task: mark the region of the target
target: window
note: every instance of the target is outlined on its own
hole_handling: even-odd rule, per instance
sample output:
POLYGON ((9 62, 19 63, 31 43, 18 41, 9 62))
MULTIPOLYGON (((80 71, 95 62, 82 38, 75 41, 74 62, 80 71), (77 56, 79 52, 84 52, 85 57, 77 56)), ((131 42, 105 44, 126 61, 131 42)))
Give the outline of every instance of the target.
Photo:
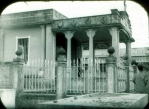
POLYGON ((16 49, 21 49, 22 51, 21 59, 23 59, 26 65, 28 63, 29 59, 29 41, 30 37, 17 37, 17 45, 16 49))

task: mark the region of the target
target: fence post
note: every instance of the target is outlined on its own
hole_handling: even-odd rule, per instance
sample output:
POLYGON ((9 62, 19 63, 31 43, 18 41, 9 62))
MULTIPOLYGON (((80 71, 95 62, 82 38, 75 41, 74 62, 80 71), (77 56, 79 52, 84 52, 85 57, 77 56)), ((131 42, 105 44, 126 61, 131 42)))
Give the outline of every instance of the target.
POLYGON ((129 62, 127 54, 125 57, 124 55, 124 65, 127 72, 126 86, 126 93, 129 93, 130 91, 130 76, 129 78, 130 74, 129 67, 129 62))
POLYGON ((108 78, 107 76, 107 93, 113 93, 117 92, 117 76, 115 66, 116 68, 116 57, 113 56, 113 54, 115 51, 115 50, 112 46, 110 47, 109 47, 107 51, 109 54, 110 55, 106 58, 106 62, 107 74, 108 78))
POLYGON ((65 83, 67 83, 66 79, 67 75, 66 68, 66 55, 64 54, 66 54, 65 50, 61 47, 60 49, 59 47, 58 53, 59 53, 57 58, 57 62, 56 75, 56 99, 60 99, 66 97, 67 93, 67 84, 65 83))
POLYGON ((21 54, 22 56, 22 51, 18 50, 14 53, 17 55, 17 58, 14 58, 13 61, 13 88, 16 89, 15 103, 15 107, 18 108, 20 108, 21 104, 22 104, 20 98, 21 100, 21 94, 23 90, 24 85, 23 84, 23 79, 24 81, 23 76, 23 61, 20 57, 21 54))

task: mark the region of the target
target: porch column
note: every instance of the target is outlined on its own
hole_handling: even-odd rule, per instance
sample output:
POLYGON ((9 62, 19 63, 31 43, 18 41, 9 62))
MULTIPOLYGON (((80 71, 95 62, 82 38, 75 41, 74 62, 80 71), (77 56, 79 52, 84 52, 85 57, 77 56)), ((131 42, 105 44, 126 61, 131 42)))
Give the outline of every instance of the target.
POLYGON ((128 57, 129 66, 131 63, 131 41, 128 41, 124 44, 126 44, 126 53, 128 57))
POLYGON ((45 44, 46 39, 45 41, 46 36, 46 32, 45 25, 41 25, 40 28, 41 26, 41 59, 45 60, 46 58, 46 42, 45 44))
POLYGON ((4 60, 4 33, 2 29, 0 31, 0 62, 3 62, 4 60))
POLYGON ((118 58, 116 59, 119 59, 119 36, 118 32, 119 34, 118 29, 117 27, 113 27, 109 29, 110 31, 110 33, 112 37, 112 46, 115 50, 114 56, 118 58))
POLYGON ((89 29, 87 30, 86 31, 86 32, 89 38, 89 66, 93 66, 93 59, 94 61, 93 57, 94 59, 94 55, 93 51, 94 53, 93 42, 93 38, 95 34, 95 30, 89 29))
POLYGON ((67 39, 67 67, 70 68, 71 66, 71 40, 73 36, 73 32, 71 31, 67 31, 63 33, 65 34, 65 36, 67 39))

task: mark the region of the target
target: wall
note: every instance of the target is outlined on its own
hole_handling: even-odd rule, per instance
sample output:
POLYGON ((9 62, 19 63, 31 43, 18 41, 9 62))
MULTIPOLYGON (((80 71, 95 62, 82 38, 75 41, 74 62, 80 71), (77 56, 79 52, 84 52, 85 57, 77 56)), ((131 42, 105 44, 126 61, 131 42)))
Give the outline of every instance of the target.
POLYGON ((13 77, 12 68, 12 63, 0 63, 0 89, 4 89, 3 88, 5 89, 14 87, 13 86, 12 82, 13 80, 14 79, 10 77, 13 77))
POLYGON ((40 43, 41 45, 40 41, 41 31, 40 25, 39 27, 31 27, 21 28, 9 29, 5 29, 4 32, 4 62, 12 62, 13 58, 15 58, 16 44, 16 36, 20 37, 23 36, 31 36, 30 41, 30 51, 29 58, 35 60, 33 59, 38 59, 40 56, 40 43))

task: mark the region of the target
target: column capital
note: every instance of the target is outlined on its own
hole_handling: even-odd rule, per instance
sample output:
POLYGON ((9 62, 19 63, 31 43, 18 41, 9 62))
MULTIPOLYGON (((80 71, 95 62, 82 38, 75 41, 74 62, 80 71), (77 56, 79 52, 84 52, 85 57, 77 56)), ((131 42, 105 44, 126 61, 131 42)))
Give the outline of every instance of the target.
POLYGON ((88 29, 84 30, 86 31, 88 37, 94 37, 96 30, 94 29, 88 29))
POLYGON ((69 39, 71 39, 73 37, 74 31, 65 31, 64 33, 66 38, 69 39))
POLYGON ((132 41, 128 40, 127 40, 123 43, 127 44, 130 43, 131 45, 132 41))
POLYGON ((118 28, 116 27, 111 27, 110 26, 109 31, 111 34, 111 36, 113 32, 118 32, 118 28))
POLYGON ((114 31, 118 30, 118 27, 111 27, 108 29, 113 31, 116 30, 114 31))

